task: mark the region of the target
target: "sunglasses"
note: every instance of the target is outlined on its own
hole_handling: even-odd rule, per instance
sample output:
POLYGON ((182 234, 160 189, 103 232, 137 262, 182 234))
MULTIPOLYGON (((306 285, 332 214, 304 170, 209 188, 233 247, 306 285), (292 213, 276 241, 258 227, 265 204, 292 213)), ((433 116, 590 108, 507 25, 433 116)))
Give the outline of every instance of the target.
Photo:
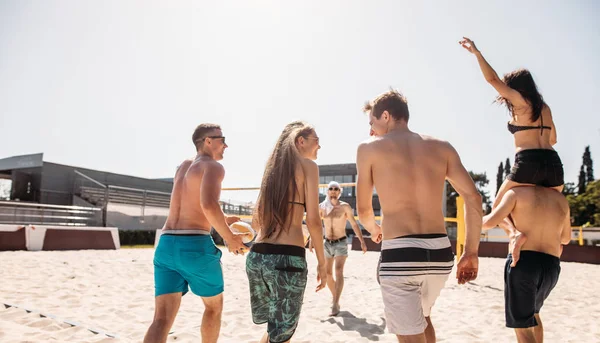
POLYGON ((330 186, 329 191, 339 191, 340 189, 336 187, 331 187, 330 186))
POLYGON ((206 137, 205 137, 201 140, 203 141, 207 138, 216 139, 222 139, 223 144, 227 144, 225 142, 225 136, 208 136, 206 137))

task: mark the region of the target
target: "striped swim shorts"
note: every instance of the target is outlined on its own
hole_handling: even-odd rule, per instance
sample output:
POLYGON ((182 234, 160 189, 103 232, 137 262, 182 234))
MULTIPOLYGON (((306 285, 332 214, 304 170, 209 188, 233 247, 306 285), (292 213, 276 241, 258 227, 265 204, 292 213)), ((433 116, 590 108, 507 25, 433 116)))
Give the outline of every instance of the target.
POLYGON ((448 237, 444 234, 426 234, 405 236, 382 241, 381 259, 378 273, 384 306, 387 325, 389 332, 398 335, 414 335, 423 333, 427 325, 425 318, 430 316, 431 309, 444 286, 454 265, 454 257, 448 237))

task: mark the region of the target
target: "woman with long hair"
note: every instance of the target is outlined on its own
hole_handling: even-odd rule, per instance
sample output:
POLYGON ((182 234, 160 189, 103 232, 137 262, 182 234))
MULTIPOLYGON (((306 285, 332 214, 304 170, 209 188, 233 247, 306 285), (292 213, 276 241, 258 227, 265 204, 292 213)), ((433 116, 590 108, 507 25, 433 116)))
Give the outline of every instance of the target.
POLYGON ((266 165, 253 219, 253 226, 257 231, 257 237, 246 259, 246 270, 249 282, 252 316, 255 324, 268 323, 267 330, 259 342, 289 342, 297 327, 307 281, 307 266, 305 256, 305 244, 302 226, 305 211, 308 229, 312 239, 318 261, 317 280, 317 292, 326 286, 326 271, 319 206, 318 182, 319 178, 318 166, 314 161, 320 148, 319 139, 313 127, 303 122, 291 122, 284 128, 266 165))
POLYGON ((511 115, 511 119, 508 123, 508 131, 513 134, 516 151, 514 163, 510 173, 499 189, 493 207, 497 206, 505 193, 513 187, 527 185, 537 185, 552 188, 560 192, 564 186, 564 174, 562 162, 558 154, 553 148, 557 141, 557 135, 550 108, 545 102, 536 85, 530 72, 525 69, 519 69, 507 74, 501 79, 484 58, 473 42, 466 36, 459 43, 468 51, 476 56, 481 70, 487 82, 499 93, 495 102, 505 104, 511 115))

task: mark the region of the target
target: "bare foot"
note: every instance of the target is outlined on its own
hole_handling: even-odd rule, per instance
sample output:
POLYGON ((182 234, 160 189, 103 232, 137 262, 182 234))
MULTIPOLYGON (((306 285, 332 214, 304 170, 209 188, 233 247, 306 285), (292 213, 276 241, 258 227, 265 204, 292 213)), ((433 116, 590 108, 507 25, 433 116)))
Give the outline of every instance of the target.
POLYGON ((331 314, 330 312, 329 316, 336 316, 338 315, 340 311, 340 307, 339 304, 333 304, 331 310, 331 314))

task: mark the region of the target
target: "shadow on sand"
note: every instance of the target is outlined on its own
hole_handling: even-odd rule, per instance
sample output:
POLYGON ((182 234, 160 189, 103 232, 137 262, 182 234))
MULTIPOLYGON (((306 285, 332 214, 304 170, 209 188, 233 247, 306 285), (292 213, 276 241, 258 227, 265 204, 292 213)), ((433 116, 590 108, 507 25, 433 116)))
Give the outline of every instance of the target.
POLYGON ((357 331, 361 336, 366 338, 371 341, 379 341, 379 336, 385 333, 386 322, 384 318, 381 318, 383 324, 379 325, 368 323, 365 318, 359 318, 347 311, 340 311, 339 315, 320 321, 338 325, 342 331, 357 331))

